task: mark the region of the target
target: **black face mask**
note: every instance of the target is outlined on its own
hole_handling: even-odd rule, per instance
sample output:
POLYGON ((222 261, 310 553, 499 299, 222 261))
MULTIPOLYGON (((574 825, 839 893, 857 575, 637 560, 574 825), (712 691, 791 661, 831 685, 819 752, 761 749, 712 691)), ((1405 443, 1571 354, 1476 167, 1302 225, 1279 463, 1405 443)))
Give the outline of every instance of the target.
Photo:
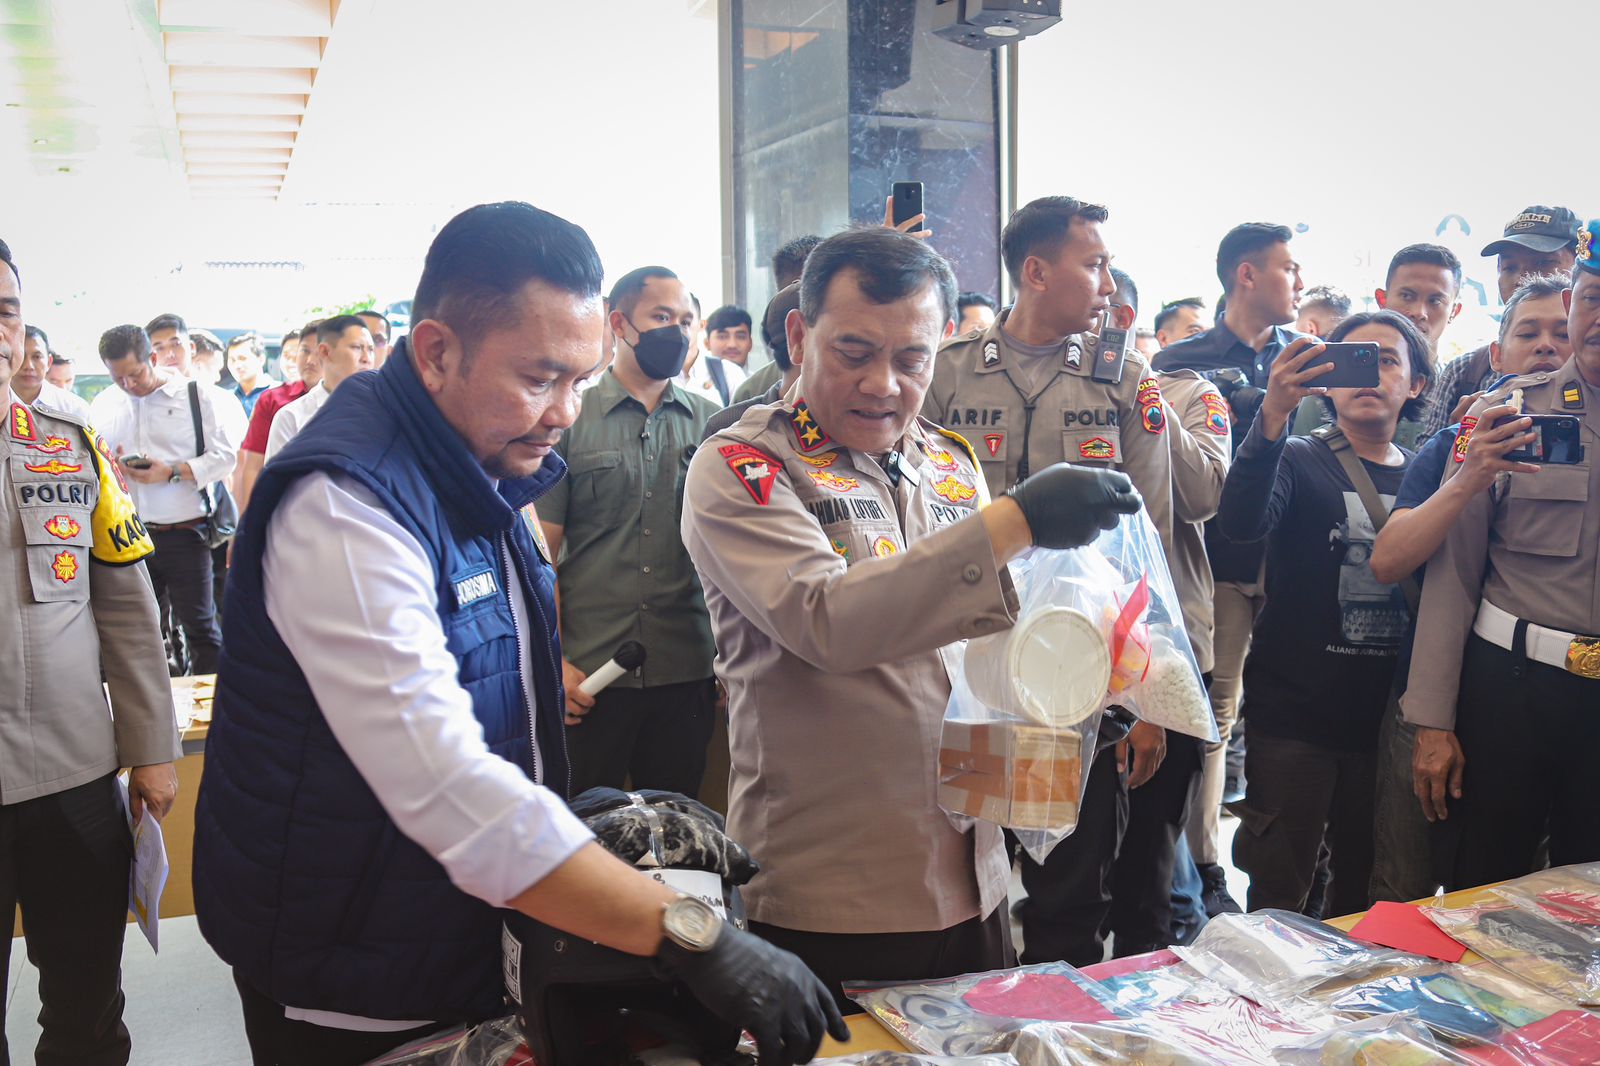
POLYGON ((682 372, 689 349, 689 339, 685 331, 677 325, 667 325, 638 333, 637 340, 631 345, 641 371, 653 380, 670 380, 682 372))

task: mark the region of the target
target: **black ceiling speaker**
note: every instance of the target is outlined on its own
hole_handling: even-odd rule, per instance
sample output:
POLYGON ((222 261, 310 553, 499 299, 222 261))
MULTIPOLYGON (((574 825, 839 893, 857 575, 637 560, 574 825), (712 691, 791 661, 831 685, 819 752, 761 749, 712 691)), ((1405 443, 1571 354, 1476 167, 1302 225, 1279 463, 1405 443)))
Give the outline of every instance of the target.
POLYGON ((996 49, 1040 33, 1061 21, 1061 0, 935 0, 932 28, 935 34, 963 46, 979 49, 996 49))

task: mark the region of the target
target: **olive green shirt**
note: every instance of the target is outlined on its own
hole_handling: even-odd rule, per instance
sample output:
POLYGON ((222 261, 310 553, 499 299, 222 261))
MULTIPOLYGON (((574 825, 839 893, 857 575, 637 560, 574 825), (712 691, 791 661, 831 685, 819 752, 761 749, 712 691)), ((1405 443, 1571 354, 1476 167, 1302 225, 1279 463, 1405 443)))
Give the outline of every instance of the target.
POLYGON ((648 652, 644 667, 615 681, 617 686, 640 688, 711 678, 715 649, 702 589, 679 533, 685 472, 715 405, 670 383, 653 413, 631 396, 609 371, 583 397, 582 413, 555 448, 567 462, 570 473, 536 504, 541 521, 564 527, 561 553, 557 566, 564 657, 588 673, 605 663, 624 641, 638 640, 648 652))
POLYGON ((783 372, 774 360, 753 371, 734 393, 733 403, 738 403, 761 396, 782 380, 783 372))

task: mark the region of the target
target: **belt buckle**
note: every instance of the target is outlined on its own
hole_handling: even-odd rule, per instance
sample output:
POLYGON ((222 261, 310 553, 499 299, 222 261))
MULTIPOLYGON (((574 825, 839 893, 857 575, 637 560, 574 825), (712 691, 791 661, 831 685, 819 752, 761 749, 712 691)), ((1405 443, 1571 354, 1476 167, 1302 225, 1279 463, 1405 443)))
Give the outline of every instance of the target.
POLYGON ((1566 668, 1568 672, 1584 678, 1600 680, 1600 637, 1574 637, 1569 644, 1566 657, 1566 668))

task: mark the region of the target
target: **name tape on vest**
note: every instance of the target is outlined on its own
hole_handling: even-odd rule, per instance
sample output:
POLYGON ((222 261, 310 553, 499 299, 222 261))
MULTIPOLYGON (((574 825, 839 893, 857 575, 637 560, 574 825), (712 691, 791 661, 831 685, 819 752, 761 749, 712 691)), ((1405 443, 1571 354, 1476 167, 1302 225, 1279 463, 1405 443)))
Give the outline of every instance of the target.
POLYGON ((464 608, 472 604, 497 595, 499 591, 498 582, 493 570, 486 570, 455 581, 453 586, 454 594, 458 608, 464 608))

